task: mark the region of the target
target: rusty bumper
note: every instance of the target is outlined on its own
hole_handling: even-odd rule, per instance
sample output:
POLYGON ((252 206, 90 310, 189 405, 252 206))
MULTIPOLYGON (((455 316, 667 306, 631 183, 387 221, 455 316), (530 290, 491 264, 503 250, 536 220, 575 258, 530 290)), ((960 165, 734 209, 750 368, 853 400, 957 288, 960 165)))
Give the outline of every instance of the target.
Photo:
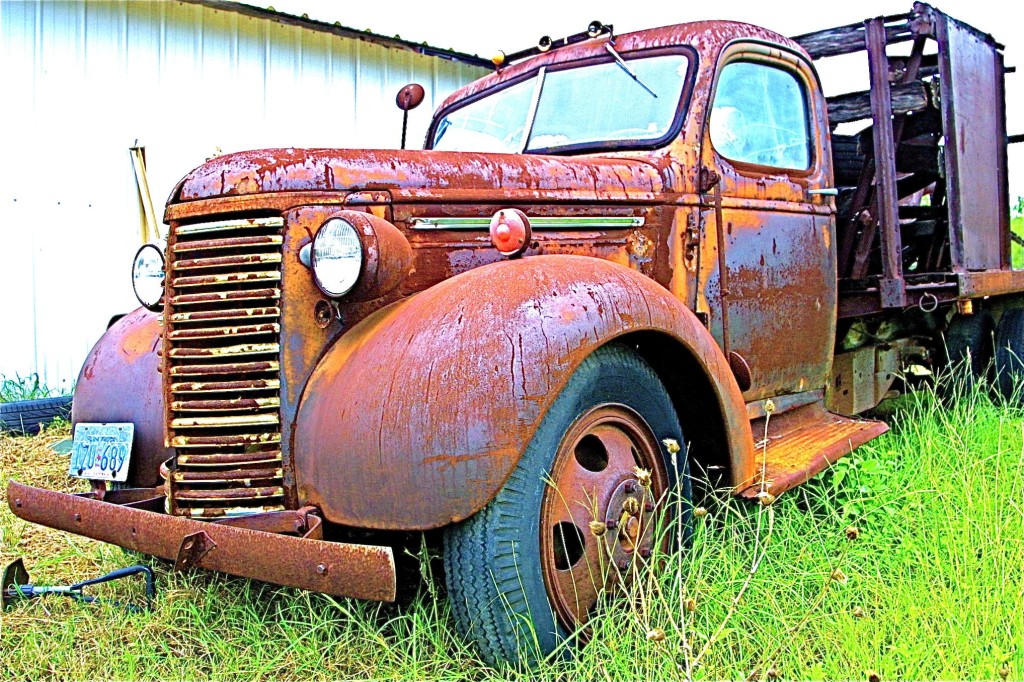
POLYGON ((176 566, 203 568, 282 585, 335 595, 378 601, 394 601, 397 577, 391 547, 329 542, 317 539, 255 529, 261 526, 272 529, 277 524, 256 520, 252 527, 192 520, 151 511, 163 498, 136 495, 137 499, 123 498, 120 504, 99 500, 92 494, 74 495, 36 488, 10 481, 7 490, 8 503, 15 515, 28 521, 70 532, 176 562, 176 566))

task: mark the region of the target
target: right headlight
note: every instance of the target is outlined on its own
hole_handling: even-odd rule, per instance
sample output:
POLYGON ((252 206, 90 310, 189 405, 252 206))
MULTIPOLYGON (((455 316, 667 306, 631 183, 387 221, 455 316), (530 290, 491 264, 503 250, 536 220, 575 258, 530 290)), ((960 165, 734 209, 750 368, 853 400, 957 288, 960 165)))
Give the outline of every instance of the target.
POLYGON ((165 268, 163 251, 156 244, 146 244, 138 250, 133 262, 132 277, 134 293, 141 304, 151 311, 159 311, 161 307, 164 289, 164 282, 165 268))
POLYGON ((347 220, 340 218, 331 218, 321 227, 313 240, 311 265, 316 284, 327 295, 333 297, 342 297, 354 288, 359 278, 363 262, 363 249, 356 228, 347 220))

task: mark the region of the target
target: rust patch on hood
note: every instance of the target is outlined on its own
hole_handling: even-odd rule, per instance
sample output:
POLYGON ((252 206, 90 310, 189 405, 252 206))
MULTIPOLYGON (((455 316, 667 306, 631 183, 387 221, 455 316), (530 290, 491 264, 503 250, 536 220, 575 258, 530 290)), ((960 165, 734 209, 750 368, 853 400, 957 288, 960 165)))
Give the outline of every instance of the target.
POLYGON ((551 156, 422 151, 311 149, 267 149, 239 153, 218 158, 196 169, 183 180, 172 201, 190 201, 222 196, 291 191, 363 191, 388 190, 407 199, 428 201, 442 191, 528 191, 554 198, 576 197, 597 200, 631 199, 641 201, 652 201, 668 189, 661 169, 647 161, 635 159, 589 158, 573 159, 551 156))

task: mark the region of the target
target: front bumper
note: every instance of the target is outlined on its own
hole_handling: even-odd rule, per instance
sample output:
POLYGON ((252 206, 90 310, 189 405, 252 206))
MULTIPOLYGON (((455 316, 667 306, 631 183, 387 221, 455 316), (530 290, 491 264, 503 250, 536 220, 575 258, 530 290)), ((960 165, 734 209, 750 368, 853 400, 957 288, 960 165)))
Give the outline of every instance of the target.
POLYGON ((327 594, 379 601, 394 601, 396 588, 396 571, 391 547, 328 542, 317 538, 320 520, 311 510, 280 512, 215 522, 195 520, 162 514, 163 498, 158 488, 111 491, 100 500, 97 493, 68 494, 26 486, 11 480, 7 489, 7 499, 13 513, 23 519, 173 561, 177 568, 197 567, 327 594))

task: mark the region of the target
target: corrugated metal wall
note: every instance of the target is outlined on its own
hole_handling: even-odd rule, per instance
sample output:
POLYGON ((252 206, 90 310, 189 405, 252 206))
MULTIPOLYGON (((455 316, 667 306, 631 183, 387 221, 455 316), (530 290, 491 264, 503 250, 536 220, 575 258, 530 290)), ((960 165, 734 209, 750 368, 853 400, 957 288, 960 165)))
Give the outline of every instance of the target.
POLYGON ((158 215, 169 192, 180 177, 215 153, 266 147, 328 147, 395 148, 400 140, 401 113, 393 103, 400 86, 413 81, 424 84, 429 98, 410 117, 410 144, 421 142, 432 110, 455 88, 485 73, 477 67, 201 6, 177 2, 8 2, 0 2, 0 287, 0 375, 38 373, 50 386, 69 387, 110 316, 138 307, 130 283, 130 261, 140 242, 140 212, 128 148, 137 140, 146 146, 150 184, 158 215))

